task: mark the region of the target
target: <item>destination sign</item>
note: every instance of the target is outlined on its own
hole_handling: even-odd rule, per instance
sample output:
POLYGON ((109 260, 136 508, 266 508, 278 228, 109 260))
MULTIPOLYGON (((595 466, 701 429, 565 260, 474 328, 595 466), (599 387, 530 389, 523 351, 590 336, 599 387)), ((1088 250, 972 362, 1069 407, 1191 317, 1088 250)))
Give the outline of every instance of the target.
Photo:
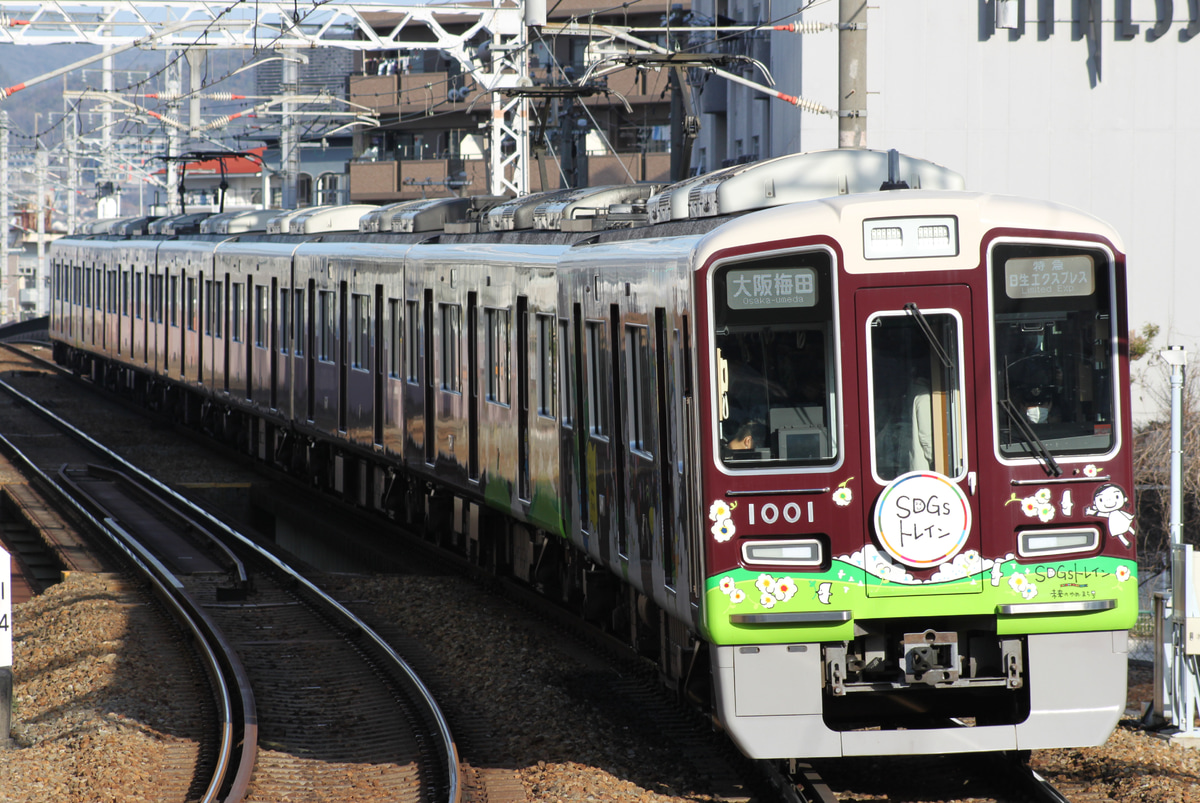
POLYGON ((1086 296, 1095 293, 1095 269, 1092 257, 1087 255, 1038 258, 1015 258, 1006 260, 1004 265, 1006 294, 1009 298, 1018 299, 1049 297, 1086 296))
POLYGON ((730 270, 726 275, 726 292, 728 309, 735 310, 810 307, 816 306, 818 300, 816 270, 810 268, 799 267, 793 268, 751 269, 730 270))

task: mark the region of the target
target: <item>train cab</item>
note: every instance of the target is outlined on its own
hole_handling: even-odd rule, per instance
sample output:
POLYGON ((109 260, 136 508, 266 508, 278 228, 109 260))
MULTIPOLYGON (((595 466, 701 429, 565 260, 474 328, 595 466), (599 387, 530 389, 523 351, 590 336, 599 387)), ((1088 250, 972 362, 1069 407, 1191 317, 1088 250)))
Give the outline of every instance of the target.
POLYGON ((1124 265, 1117 236, 1097 221, 1062 207, 957 192, 900 190, 847 196, 749 215, 743 220, 748 242, 715 242, 696 274, 696 292, 707 315, 698 329, 701 396, 701 492, 708 518, 705 626, 714 642, 722 722, 748 754, 763 757, 866 754, 912 750, 912 728, 922 728, 922 748, 1008 750, 1041 747, 1064 734, 1108 733, 1124 707, 1125 634, 1138 609, 1130 506, 1132 471, 1122 338, 1124 265), (1091 655, 1093 674, 1086 685, 1070 669, 1072 652, 1091 655))

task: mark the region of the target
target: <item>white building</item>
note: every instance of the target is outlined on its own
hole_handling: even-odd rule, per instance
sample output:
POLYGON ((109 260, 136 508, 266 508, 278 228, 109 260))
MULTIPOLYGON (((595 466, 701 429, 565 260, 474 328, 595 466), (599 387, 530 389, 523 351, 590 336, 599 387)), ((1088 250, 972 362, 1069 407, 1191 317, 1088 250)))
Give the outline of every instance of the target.
MULTIPOLYGON (((970 189, 1043 198, 1072 205, 1109 221, 1124 235, 1130 270, 1130 326, 1136 329, 1150 321, 1163 327, 1157 346, 1170 342, 1200 353, 1200 276, 1185 240, 1200 219, 1200 94, 1200 8, 1197 3, 1145 0, 890 0, 867 7, 867 147, 899 151, 937 161, 962 173, 970 189)), ((838 147, 838 120, 812 114, 730 83, 701 103, 711 107, 717 92, 727 92, 724 115, 704 114, 692 163, 710 170, 737 159, 838 147)), ((834 108, 838 107, 838 33, 797 34, 773 32, 740 44, 744 52, 768 59, 778 90, 834 108)), ((803 1, 696 0, 695 11, 744 23, 791 22, 803 1)), ((815 3, 798 18, 808 22, 838 22, 839 2, 815 3)))

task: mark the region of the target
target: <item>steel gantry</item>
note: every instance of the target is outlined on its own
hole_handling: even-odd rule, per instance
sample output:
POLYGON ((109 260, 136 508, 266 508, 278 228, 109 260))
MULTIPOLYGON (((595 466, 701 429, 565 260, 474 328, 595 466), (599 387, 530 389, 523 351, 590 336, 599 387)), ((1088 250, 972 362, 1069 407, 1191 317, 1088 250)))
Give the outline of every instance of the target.
MULTIPOLYGON (((638 36, 638 29, 577 22, 546 23, 546 0, 491 0, 491 4, 402 5, 383 2, 311 2, 307 5, 263 0, 254 3, 169 0, 152 5, 132 0, 42 0, 35 2, 0 2, 0 44, 92 43, 110 49, 95 59, 129 48, 194 50, 219 48, 266 49, 289 52, 326 46, 372 51, 438 49, 459 63, 488 94, 491 103, 489 169, 491 194, 526 194, 529 188, 530 126, 529 30, 534 29, 621 43, 622 58, 590 74, 636 65, 654 68, 698 67, 811 113, 839 115, 826 107, 725 70, 713 59, 697 62, 638 36)), ((808 33, 853 26, 818 26, 795 24, 767 26, 772 30, 808 33)), ((0 90, 0 99, 34 83, 30 81, 0 90)), ((36 80, 45 80, 62 72, 56 71, 36 80)), ((767 84, 774 83, 764 68, 767 84)))
MULTIPOLYGON (((460 63, 491 95, 491 192, 523 194, 528 191, 528 101, 520 96, 506 98, 502 91, 528 84, 528 51, 526 5, 494 0, 490 5, 405 5, 377 2, 326 2, 307 5, 259 0, 252 4, 187 0, 167 0, 152 5, 129 0, 77 1, 40 0, 36 2, 0 2, 0 42, 19 45, 86 43, 107 48, 96 60, 129 49, 266 49, 288 52, 330 46, 367 51, 439 49, 460 63)), ((57 71, 0 90, 0 98, 61 74, 57 71)))

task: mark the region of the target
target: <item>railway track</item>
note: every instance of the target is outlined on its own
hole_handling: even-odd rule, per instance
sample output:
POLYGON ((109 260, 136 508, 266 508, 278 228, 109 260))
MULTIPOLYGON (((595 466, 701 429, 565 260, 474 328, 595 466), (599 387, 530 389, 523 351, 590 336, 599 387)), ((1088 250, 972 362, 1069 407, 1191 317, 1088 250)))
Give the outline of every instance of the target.
POLYGON ((7 447, 47 488, 58 487, 74 507, 145 573, 156 594, 187 630, 213 689, 214 722, 196 741, 195 756, 175 756, 163 772, 195 767, 179 799, 226 800, 276 800, 314 796, 332 799, 457 801, 460 796, 457 751, 437 703, 402 658, 364 623, 282 561, 159 484, 4 382, 0 389, 17 403, 4 411, 2 431, 21 434, 7 447))

